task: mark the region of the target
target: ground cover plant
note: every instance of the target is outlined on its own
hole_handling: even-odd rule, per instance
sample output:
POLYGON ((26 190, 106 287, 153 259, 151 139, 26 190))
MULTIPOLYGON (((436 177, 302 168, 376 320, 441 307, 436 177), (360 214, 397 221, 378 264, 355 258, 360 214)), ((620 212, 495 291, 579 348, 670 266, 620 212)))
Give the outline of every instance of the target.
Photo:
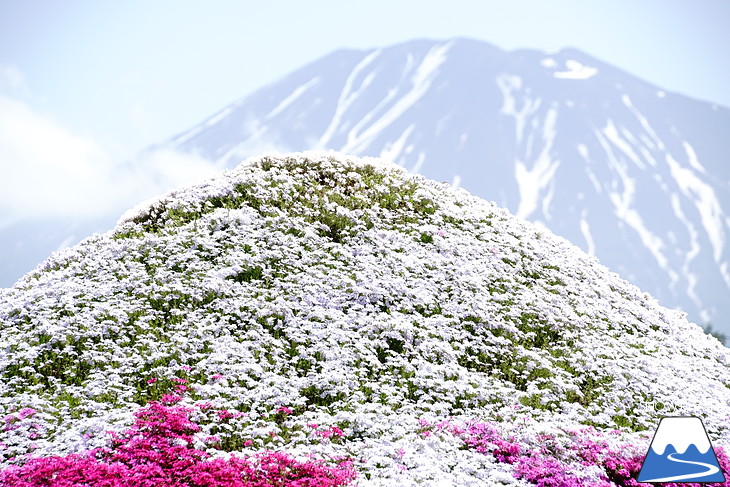
MULTIPOLYGON (((21 466, 11 466, 0 472, 0 485, 8 487, 119 486, 192 487, 262 487, 266 486, 319 487, 334 487, 347 485, 356 477, 349 460, 341 459, 331 468, 319 462, 300 462, 284 453, 269 451, 260 452, 253 459, 236 457, 210 459, 210 454, 194 447, 194 435, 201 428, 189 418, 194 409, 174 405, 182 398, 176 395, 167 395, 161 402, 155 401, 136 412, 134 425, 121 435, 111 434, 110 448, 97 448, 81 454, 31 458, 21 466)), ((203 440, 215 446, 221 441, 212 435, 203 440)))
POLYGON ((211 468, 242 473, 230 482, 257 486, 244 472, 274 469, 283 485, 306 485, 307 478, 362 485, 630 485, 660 417, 667 415, 701 416, 722 463, 730 440, 730 353, 719 342, 562 239, 515 218, 505 210, 458 189, 411 174, 387 162, 322 153, 259 157, 204 183, 170 193, 125 215, 114 229, 55 255, 0 295, 0 470, 7 480, 20 473, 90 468, 102 475, 123 476, 130 444, 152 446, 164 474, 186 472, 189 485, 212 485, 191 476, 211 468), (154 430, 150 414, 175 420, 180 429, 154 430))

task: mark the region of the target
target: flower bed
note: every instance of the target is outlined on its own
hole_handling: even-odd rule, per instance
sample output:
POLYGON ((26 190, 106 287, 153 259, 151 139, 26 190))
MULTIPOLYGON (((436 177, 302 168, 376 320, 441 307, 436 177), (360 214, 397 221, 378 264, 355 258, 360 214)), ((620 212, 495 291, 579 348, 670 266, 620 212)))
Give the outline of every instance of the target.
MULTIPOLYGON (((173 405, 181 398, 170 395, 162 402, 155 401, 136 412, 134 425, 121 435, 111 434, 111 447, 99 448, 80 454, 29 459, 22 465, 13 465, 0 472, 0 485, 7 487, 102 487, 144 486, 157 487, 262 487, 266 486, 297 487, 335 487, 349 485, 356 477, 351 461, 341 460, 328 465, 320 461, 299 461, 283 452, 264 451, 252 457, 240 457, 234 456, 214 458, 209 454, 194 447, 194 434, 201 430, 190 418, 193 408, 173 405)), ((208 438, 212 443, 216 438, 208 438)))

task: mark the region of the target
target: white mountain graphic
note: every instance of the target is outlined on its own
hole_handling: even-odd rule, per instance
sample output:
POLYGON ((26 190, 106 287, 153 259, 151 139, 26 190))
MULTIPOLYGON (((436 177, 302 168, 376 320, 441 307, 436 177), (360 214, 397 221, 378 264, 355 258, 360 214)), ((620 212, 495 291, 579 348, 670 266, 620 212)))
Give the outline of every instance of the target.
POLYGON ((700 419, 696 417, 668 417, 662 419, 661 423, 651 444, 652 450, 659 455, 663 455, 666 448, 669 444, 673 445, 677 453, 681 454, 685 452, 690 445, 694 445, 700 453, 704 454, 712 447, 700 419))

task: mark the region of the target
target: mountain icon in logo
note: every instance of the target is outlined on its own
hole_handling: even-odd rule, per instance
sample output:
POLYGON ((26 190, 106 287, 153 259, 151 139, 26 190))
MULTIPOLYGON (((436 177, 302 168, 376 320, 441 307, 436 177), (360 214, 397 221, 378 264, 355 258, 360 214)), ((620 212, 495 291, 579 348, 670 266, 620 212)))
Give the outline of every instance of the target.
POLYGON ((720 468, 708 436, 700 417, 666 417, 662 418, 652 441, 638 477, 637 482, 685 482, 706 483, 725 482, 725 477, 720 468))

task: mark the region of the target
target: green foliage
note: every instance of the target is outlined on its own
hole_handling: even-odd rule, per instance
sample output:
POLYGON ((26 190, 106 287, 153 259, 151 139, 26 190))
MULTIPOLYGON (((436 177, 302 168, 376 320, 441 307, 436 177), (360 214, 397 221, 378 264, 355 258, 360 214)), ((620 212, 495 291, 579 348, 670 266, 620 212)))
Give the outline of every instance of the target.
POLYGON ((226 279, 232 280, 239 283, 247 282, 251 282, 253 280, 261 280, 263 277, 263 270, 260 266, 256 266, 245 269, 233 275, 228 276, 226 279))
POLYGON ((561 335, 560 330, 550 325, 546 319, 540 317, 537 313, 531 312, 523 312, 520 316, 517 325, 518 329, 526 334, 526 338, 523 339, 523 343, 530 348, 534 348, 545 349, 553 346, 561 341, 561 335))
POLYGON ((338 402, 344 401, 348 396, 343 392, 332 393, 315 385, 311 385, 299 391, 301 395, 307 399, 307 406, 318 407, 329 407, 338 402))

